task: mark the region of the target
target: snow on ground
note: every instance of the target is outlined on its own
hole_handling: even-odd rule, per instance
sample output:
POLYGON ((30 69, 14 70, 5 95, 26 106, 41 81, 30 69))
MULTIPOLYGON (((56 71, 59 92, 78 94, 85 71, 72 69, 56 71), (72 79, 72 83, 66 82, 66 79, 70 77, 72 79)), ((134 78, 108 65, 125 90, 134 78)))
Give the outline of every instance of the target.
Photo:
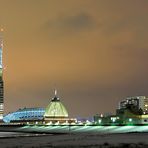
POLYGON ((130 147, 132 148, 143 147, 148 148, 148 133, 137 133, 117 134, 94 134, 90 134, 84 133, 82 134, 67 134, 47 135, 35 135, 37 134, 31 135, 26 135, 25 133, 24 138, 21 134, 21 137, 14 136, 10 137, 1 137, 0 140, 0 148, 8 148, 19 147, 24 148, 38 147, 36 148, 43 147, 47 147, 64 148, 71 147, 75 148, 80 147, 87 147, 91 148, 102 147, 106 148, 113 147, 122 147, 126 148, 130 147))

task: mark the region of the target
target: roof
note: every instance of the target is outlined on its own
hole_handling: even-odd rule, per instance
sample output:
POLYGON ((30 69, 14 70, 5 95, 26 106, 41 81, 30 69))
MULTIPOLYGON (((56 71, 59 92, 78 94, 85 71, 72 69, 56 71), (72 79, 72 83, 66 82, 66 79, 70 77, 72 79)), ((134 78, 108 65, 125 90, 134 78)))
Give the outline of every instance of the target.
POLYGON ((59 98, 56 96, 53 98, 52 99, 48 106, 46 107, 44 117, 68 117, 68 113, 65 107, 61 102, 59 98))

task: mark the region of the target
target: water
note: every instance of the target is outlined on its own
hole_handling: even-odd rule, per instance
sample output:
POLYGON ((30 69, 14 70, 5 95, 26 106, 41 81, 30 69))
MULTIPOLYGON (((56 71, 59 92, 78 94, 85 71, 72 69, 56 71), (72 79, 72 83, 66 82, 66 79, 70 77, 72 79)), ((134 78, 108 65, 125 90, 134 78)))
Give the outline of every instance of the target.
POLYGON ((47 134, 40 134, 28 133, 14 132, 0 132, 0 138, 13 138, 22 137, 26 137, 35 136, 33 137, 38 136, 42 136, 47 134))
POLYGON ((127 144, 131 147, 148 147, 148 140, 147 142, 148 137, 148 133, 135 133, 115 134, 104 134, 104 135, 88 133, 84 133, 80 134, 81 133, 69 134, 57 134, 53 135, 43 134, 27 133, 11 132, 0 132, 0 148, 15 148, 17 147, 26 148, 38 147, 36 148, 49 147, 53 147, 60 148, 71 147, 71 146, 75 148, 82 147, 91 147, 95 146, 95 148, 97 148, 104 144, 108 143, 108 148, 111 147, 118 147, 122 145, 124 147, 128 147, 127 144))

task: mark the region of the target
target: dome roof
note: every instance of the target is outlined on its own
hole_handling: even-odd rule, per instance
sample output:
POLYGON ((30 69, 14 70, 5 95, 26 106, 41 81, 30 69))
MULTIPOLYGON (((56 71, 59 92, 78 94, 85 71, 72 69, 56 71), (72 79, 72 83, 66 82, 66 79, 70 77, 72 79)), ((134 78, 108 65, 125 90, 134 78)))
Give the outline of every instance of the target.
POLYGON ((56 90, 55 93, 55 97, 53 98, 52 99, 48 106, 46 107, 44 117, 68 117, 68 113, 66 109, 62 103, 61 104, 60 100, 56 95, 56 90))

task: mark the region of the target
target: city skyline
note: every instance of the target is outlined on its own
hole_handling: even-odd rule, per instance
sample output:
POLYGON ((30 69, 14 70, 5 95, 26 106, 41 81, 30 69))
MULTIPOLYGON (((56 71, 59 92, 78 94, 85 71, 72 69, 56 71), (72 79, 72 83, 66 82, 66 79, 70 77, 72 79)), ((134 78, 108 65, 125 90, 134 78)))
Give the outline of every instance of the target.
POLYGON ((43 0, 32 0, 28 1, 20 0, 15 0, 12 2, 8 0, 0 0, 1 4, 0 15, 0 26, 5 29, 3 38, 4 42, 3 55, 4 70, 5 106, 5 113, 11 112, 24 107, 46 107, 53 95, 53 90, 58 88, 58 94, 62 101, 65 105, 69 112, 70 116, 90 116, 97 113, 114 112, 118 105, 119 101, 128 96, 148 95, 148 89, 147 77, 148 73, 147 66, 147 60, 148 48, 147 41, 148 29, 147 27, 148 23, 147 16, 148 12, 147 8, 148 4, 146 0, 139 1, 127 0, 123 2, 116 0, 109 1, 105 0, 99 0, 71 1, 65 0, 61 1, 43 0))

